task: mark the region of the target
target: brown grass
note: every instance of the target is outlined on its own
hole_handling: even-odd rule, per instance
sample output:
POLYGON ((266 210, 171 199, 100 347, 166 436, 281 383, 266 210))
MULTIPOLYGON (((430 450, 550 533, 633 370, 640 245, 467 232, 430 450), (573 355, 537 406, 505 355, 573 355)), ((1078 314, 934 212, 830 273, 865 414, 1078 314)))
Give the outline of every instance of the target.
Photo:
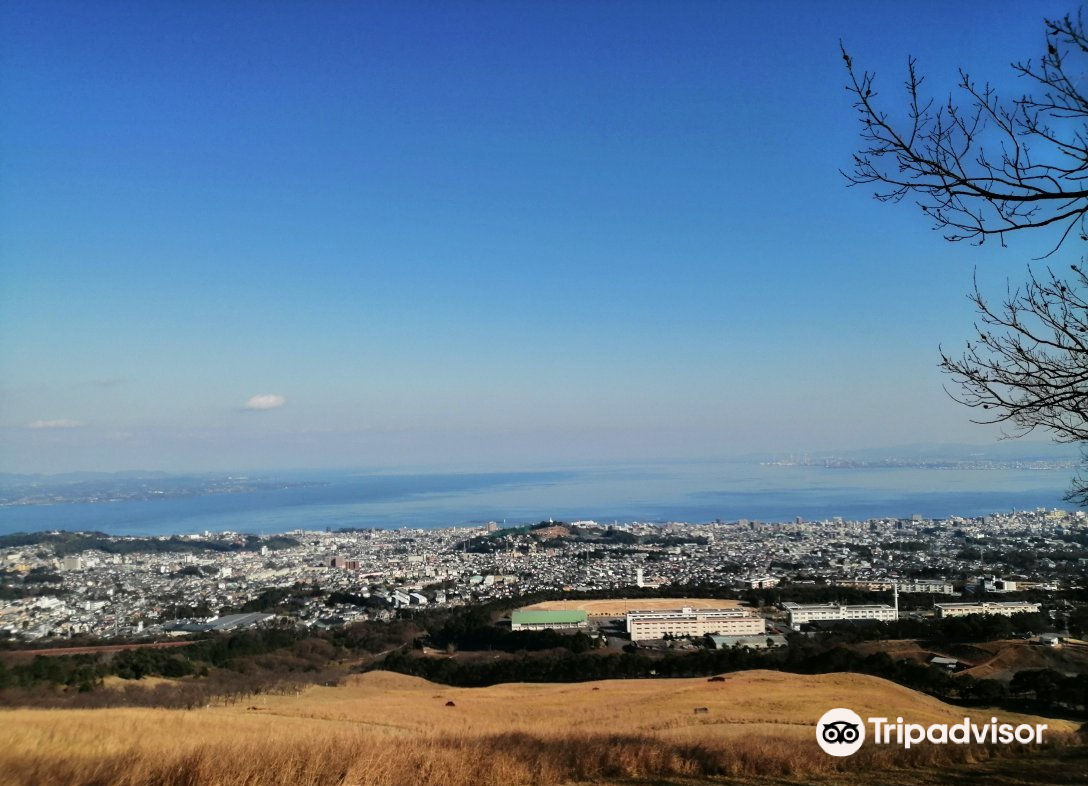
POLYGON ((1058 648, 1045 647, 1033 642, 1015 640, 978 643, 974 646, 980 652, 980 657, 972 668, 964 670, 961 674, 968 674, 977 678, 1010 679, 1018 671, 1024 670, 1049 668, 1065 672, 1081 672, 1088 668, 1088 647, 1079 643, 1067 643, 1058 648))
MULTIPOLYGON (((342 688, 312 688, 297 696, 263 696, 252 704, 187 711, 135 709, 89 710, 13 710, 0 713, 0 731, 7 743, 0 751, 0 786, 63 784, 74 786, 332 786, 505 786, 509 785, 555 786, 572 782, 650 778, 802 776, 864 774, 890 767, 926 767, 988 758, 993 752, 980 747, 922 746, 910 750, 868 747, 845 761, 826 756, 816 745, 813 724, 826 708, 847 705, 862 715, 900 713, 919 723, 961 720, 965 712, 890 683, 860 675, 799 676, 767 672, 743 672, 716 684, 702 680, 616 681, 570 685, 506 685, 477 689, 454 689, 391 673, 366 674, 342 688), (694 706, 708 707, 708 713, 693 714, 694 706)), ((1069 731, 1072 725, 1047 720, 1055 731, 1069 731)), ((1028 722, 1027 718, 1000 713, 1003 720, 1028 722)))

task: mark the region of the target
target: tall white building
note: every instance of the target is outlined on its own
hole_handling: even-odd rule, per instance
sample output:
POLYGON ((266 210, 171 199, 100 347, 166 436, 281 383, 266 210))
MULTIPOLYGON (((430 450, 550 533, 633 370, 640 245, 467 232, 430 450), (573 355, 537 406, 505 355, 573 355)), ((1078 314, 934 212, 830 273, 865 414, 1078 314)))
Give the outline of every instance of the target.
POLYGON ((633 641, 660 639, 667 634, 675 637, 688 636, 698 637, 710 634, 716 634, 740 636, 761 635, 767 633, 765 620, 746 609, 694 609, 685 607, 677 610, 631 611, 626 616, 627 630, 633 641))
POLYGON ((898 619, 898 585, 894 589, 894 605, 880 604, 848 605, 832 603, 822 604, 800 604, 789 602, 783 603, 782 608, 789 614, 789 625, 793 628, 798 628, 805 623, 821 621, 875 620, 886 621, 894 621, 898 619))
POLYGON ((1041 607, 1040 603, 1034 603, 1025 601, 1001 602, 980 601, 973 603, 951 603, 934 605, 935 614, 938 619, 967 616, 973 614, 1010 616, 1021 613, 1038 613, 1041 607))

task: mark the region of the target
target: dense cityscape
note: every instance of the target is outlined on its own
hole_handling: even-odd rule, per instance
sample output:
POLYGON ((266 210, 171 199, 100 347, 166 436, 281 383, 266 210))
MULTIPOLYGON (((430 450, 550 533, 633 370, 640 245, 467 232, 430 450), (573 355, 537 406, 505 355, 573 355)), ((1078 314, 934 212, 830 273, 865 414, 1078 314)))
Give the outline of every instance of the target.
MULTIPOLYGON (((1082 587, 1088 565, 1088 517, 1080 511, 1037 510, 975 518, 841 520, 770 523, 742 520, 728 523, 604 524, 591 521, 541 523, 530 527, 504 528, 499 525, 423 530, 294 531, 283 536, 260 537, 229 532, 150 538, 54 533, 5 536, 0 554, 3 571, 0 630, 7 639, 46 641, 72 637, 155 638, 258 623, 268 615, 237 616, 268 592, 296 587, 321 588, 280 613, 307 627, 328 628, 362 620, 390 620, 403 608, 456 606, 546 592, 617 593, 624 588, 820 586, 867 592, 889 600, 892 589, 973 602, 985 595, 1031 591, 1036 596, 1082 587)), ((904 606, 901 614, 934 613, 904 606)))
POLYGON ((0 2, 2 203, 0 297, 0 786, 789 786, 1088 785, 1088 20, 1083 3, 860 3, 231 2, 0 2))

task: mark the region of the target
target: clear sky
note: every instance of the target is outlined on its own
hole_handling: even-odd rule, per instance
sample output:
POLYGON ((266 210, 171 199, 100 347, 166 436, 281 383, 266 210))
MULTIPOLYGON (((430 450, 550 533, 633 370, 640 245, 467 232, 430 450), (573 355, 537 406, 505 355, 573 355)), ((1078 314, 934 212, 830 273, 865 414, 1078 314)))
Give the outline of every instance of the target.
POLYGON ((995 436, 943 393, 936 350, 968 338, 973 315, 965 298, 976 265, 982 285, 996 292, 1047 247, 1040 241, 1002 249, 946 244, 915 209, 878 204, 840 177, 859 141, 838 49, 841 38, 860 66, 877 71, 881 96, 894 107, 908 54, 914 54, 937 96, 946 95, 960 67, 1016 90, 1007 63, 1041 53, 1044 19, 1073 9, 1053 2, 658 2, 62 2, 6 0, 0 14, 0 470, 34 472, 138 468, 180 470, 423 465, 527 466, 599 459, 648 459, 881 446, 920 441, 988 442, 995 436))

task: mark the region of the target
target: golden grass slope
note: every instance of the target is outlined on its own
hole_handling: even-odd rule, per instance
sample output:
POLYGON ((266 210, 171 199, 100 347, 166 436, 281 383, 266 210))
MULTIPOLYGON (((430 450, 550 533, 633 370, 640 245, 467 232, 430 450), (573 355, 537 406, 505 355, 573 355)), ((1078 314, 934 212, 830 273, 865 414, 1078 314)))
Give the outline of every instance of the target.
MULTIPOLYGON (((925 724, 963 720, 964 710, 879 678, 856 674, 799 675, 773 671, 746 671, 728 675, 723 683, 702 679, 619 680, 566 684, 506 684, 483 688, 459 688, 437 685, 419 678, 386 672, 374 672, 352 678, 345 688, 310 688, 301 696, 267 696, 256 701, 257 713, 345 722, 411 733, 430 731, 460 731, 469 722, 474 731, 487 733, 557 731, 640 733, 681 729, 698 730, 712 727, 713 736, 743 732, 752 723, 804 727, 807 734, 825 710, 846 705, 863 717, 900 715, 925 724), (694 714, 695 707, 707 707, 708 713, 694 714)), ((210 711, 223 715, 245 714, 239 708, 223 708, 210 711)), ((1065 730, 1073 730, 1073 724, 1059 722, 1065 730)))
MULTIPOLYGON (((626 778, 733 775, 798 775, 879 768, 906 762, 933 764, 989 755, 955 746, 927 746, 911 750, 865 748, 851 759, 838 760, 824 754, 815 743, 814 723, 826 709, 845 705, 863 716, 905 717, 917 723, 960 722, 966 712, 878 678, 852 674, 806 676, 751 670, 714 683, 701 679, 613 681, 559 685, 514 684, 472 689, 441 686, 416 678, 380 672, 355 677, 343 688, 309 688, 297 696, 261 696, 249 703, 190 711, 131 709, 61 711, 20 709, 0 712, 0 733, 7 743, 0 751, 0 785, 47 784, 149 786, 224 786, 356 784, 360 786, 495 786, 518 783, 551 786, 577 781, 626 778)), ((1074 730, 1072 723, 995 713, 1008 722, 1047 722, 1054 735, 1074 730)), ((969 713, 984 723, 991 712, 969 713)))

